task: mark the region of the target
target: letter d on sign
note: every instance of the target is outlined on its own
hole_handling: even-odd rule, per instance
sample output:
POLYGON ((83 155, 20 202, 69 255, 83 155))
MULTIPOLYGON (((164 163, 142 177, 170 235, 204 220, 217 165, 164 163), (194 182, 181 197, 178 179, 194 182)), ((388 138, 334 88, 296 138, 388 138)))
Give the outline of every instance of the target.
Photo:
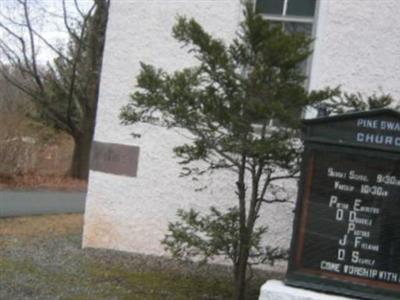
POLYGON ((338 260, 340 261, 344 261, 345 259, 345 249, 339 249, 338 252, 338 260))
POLYGON ((337 209, 336 216, 336 220, 338 221, 342 221, 344 217, 344 210, 342 209, 337 209))

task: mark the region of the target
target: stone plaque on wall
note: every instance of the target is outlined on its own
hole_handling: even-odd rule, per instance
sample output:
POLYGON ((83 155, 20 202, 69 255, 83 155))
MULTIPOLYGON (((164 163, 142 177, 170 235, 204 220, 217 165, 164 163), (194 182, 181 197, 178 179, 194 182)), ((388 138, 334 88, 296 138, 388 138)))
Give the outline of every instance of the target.
POLYGON ((390 110, 377 110, 366 112, 306 121, 305 136, 305 148, 293 234, 290 259, 286 282, 291 285, 370 299, 400 299, 400 114, 390 110))
POLYGON ((126 145, 110 143, 106 143, 94 141, 92 144, 91 157, 90 168, 91 170, 114 174, 119 175, 123 175, 131 177, 136 177, 137 173, 139 154, 139 147, 135 146, 126 145))

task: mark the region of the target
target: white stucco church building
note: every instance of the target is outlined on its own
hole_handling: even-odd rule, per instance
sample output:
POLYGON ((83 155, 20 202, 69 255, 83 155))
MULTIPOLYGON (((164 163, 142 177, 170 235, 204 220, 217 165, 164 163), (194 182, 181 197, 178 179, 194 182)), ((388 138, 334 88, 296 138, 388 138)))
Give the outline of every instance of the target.
MULTIPOLYGON (((112 0, 111 4, 103 64, 95 134, 94 141, 127 145, 140 147, 136 177, 124 176, 91 170, 86 205, 83 246, 105 248, 157 255, 165 254, 160 241, 167 232, 168 222, 175 220, 177 208, 194 208, 201 211, 207 211, 209 206, 230 207, 234 198, 234 181, 229 173, 216 173, 199 181, 179 177, 180 167, 171 149, 186 139, 182 132, 141 124, 126 127, 120 124, 119 115, 121 107, 126 104, 135 87, 135 79, 138 74, 141 61, 172 71, 194 64, 195 60, 172 38, 171 31, 177 14, 195 18, 205 29, 228 43, 234 36, 242 17, 242 0, 112 0), (132 131, 141 132, 142 138, 132 138, 132 131), (209 187, 200 193, 194 190, 205 185, 209 187)), ((400 0, 258 0, 256 6, 266 19, 284 23, 288 30, 305 32, 314 38, 313 53, 306 66, 309 90, 339 86, 346 92, 361 92, 366 95, 374 93, 389 93, 396 99, 400 99, 400 0)), ((278 246, 289 247, 294 203, 267 206, 259 220, 270 228, 265 242, 278 246)), ((293 202, 296 197, 296 185, 292 182, 290 192, 293 202)))

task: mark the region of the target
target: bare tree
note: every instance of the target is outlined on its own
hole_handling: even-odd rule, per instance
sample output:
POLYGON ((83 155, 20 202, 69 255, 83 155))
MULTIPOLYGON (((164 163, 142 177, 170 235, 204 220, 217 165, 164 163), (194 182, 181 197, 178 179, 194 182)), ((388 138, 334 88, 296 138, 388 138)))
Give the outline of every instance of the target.
MULTIPOLYGON (((8 115, 24 114, 27 112, 31 111, 35 108, 30 102, 28 96, 19 89, 12 85, 0 74, 0 113, 1 117, 4 115, 8 115)), ((12 72, 12 70, 3 69, 4 72, 12 72)), ((24 78, 21 77, 19 79, 22 83, 24 78)), ((17 74, 12 74, 13 76, 17 76, 17 74)))
POLYGON ((0 28, 0 72, 10 83, 25 93, 36 106, 39 118, 44 122, 69 133, 75 141, 75 147, 71 169, 71 176, 78 178, 86 179, 88 175, 90 148, 94 130, 102 56, 104 46, 105 32, 108 16, 109 0, 94 0, 91 6, 84 10, 76 0, 72 3, 62 0, 62 13, 57 14, 40 5, 42 3, 25 0, 16 0, 14 9, 18 14, 18 19, 1 13, 0 28), (37 12, 44 16, 59 20, 69 38, 66 45, 60 45, 46 37, 37 21, 37 12), (41 63, 38 54, 43 47, 56 58, 46 64, 41 63), (15 72, 9 72, 10 67, 15 72))

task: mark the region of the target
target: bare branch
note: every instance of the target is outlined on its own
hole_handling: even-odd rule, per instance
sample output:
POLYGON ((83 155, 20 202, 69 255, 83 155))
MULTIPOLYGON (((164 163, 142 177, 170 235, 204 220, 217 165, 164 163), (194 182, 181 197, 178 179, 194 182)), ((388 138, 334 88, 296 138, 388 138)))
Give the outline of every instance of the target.
POLYGON ((268 199, 260 199, 259 198, 260 202, 272 204, 273 203, 294 203, 294 202, 288 199, 270 199, 272 200, 268 199))
POLYGON ((36 83, 41 91, 44 92, 44 88, 38 69, 36 58, 36 49, 34 36, 29 13, 28 9, 27 0, 21 1, 21 3, 23 4, 24 14, 25 19, 28 30, 29 39, 30 43, 30 50, 32 66, 33 75, 36 83))
POLYGON ((66 4, 65 0, 62 0, 63 19, 64 24, 70 36, 74 38, 76 41, 81 42, 83 42, 82 41, 76 33, 76 32, 73 31, 68 22, 68 13, 66 8, 66 4))
POLYGON ((286 175, 281 176, 271 177, 270 182, 278 180, 289 179, 297 179, 300 177, 297 175, 299 171, 297 169, 296 172, 286 175))
POLYGON ((6 43, 4 41, 0 40, 0 48, 5 56, 6 56, 11 65, 21 65, 22 63, 22 62, 17 52, 13 49, 6 43))
POLYGON ((271 178, 272 172, 268 172, 266 176, 267 176, 267 177, 264 182, 261 192, 259 196, 261 199, 264 198, 268 187, 271 181, 271 178))
POLYGON ((27 54, 27 50, 25 42, 23 38, 1 22, 0 23, 0 28, 4 29, 5 31, 17 40, 21 48, 21 54, 23 55, 24 63, 24 64, 27 69, 31 69, 31 65, 28 58, 27 54))
MULTIPOLYGON (((82 118, 84 114, 84 107, 86 107, 87 103, 83 103, 84 100, 79 99, 74 96, 75 83, 77 74, 77 67, 79 62, 79 58, 83 50, 84 44, 84 36, 88 28, 88 21, 92 13, 95 8, 95 4, 93 4, 86 15, 84 15, 82 24, 79 36, 77 39, 79 42, 77 46, 76 52, 72 60, 73 61, 72 68, 72 73, 71 80, 68 93, 68 99, 67 118, 68 122, 72 123, 71 117, 72 111, 72 102, 75 102, 76 106, 82 118)), ((65 5, 65 0, 63 0, 64 23, 65 23, 68 31, 71 32, 71 29, 69 29, 67 19, 66 20, 67 15, 65 5)), ((77 10, 78 8, 77 4, 76 2, 77 10)), ((75 32, 75 36, 77 36, 75 32)))
MULTIPOLYGON (((70 19, 66 6, 66 4, 65 0, 62 0, 63 20, 66 29, 70 36, 79 43, 84 43, 82 36, 83 35, 78 35, 71 27, 68 20, 70 19)), ((86 14, 82 14, 83 19, 83 23, 81 27, 81 28, 85 28, 86 26, 87 21, 90 17, 96 6, 95 2, 91 7, 86 14)), ((81 10, 80 9, 78 10, 78 7, 76 2, 76 8, 80 14, 81 14, 81 10)))
POLYGON ((77 11, 83 19, 84 17, 85 19, 85 15, 82 10, 81 10, 77 0, 74 0, 75 7, 77 11))
POLYGON ((9 76, 8 72, 5 71, 5 67, 3 66, 0 68, 0 72, 3 77, 11 84, 16 87, 23 92, 34 99, 35 95, 34 92, 30 90, 19 82, 19 81, 13 79, 9 76))
POLYGON ((17 80, 12 78, 6 70, 4 66, 0 68, 0 74, 11 84, 33 99, 35 103, 40 103, 42 108, 47 112, 49 118, 51 118, 53 122, 55 122, 59 127, 64 129, 71 133, 72 131, 77 129, 73 126, 66 126, 66 119, 62 115, 62 114, 58 112, 47 102, 42 94, 38 94, 33 90, 30 89, 26 86, 22 84, 17 80))
POLYGON ((33 29, 32 30, 33 34, 39 38, 47 47, 60 57, 67 61, 67 62, 71 63, 71 60, 66 56, 58 49, 53 45, 45 38, 40 33, 33 29))
POLYGON ((9 15, 5 14, 4 13, 0 11, 0 16, 8 22, 12 24, 13 25, 20 27, 26 27, 26 24, 18 22, 17 22, 15 18, 11 18, 9 15))

